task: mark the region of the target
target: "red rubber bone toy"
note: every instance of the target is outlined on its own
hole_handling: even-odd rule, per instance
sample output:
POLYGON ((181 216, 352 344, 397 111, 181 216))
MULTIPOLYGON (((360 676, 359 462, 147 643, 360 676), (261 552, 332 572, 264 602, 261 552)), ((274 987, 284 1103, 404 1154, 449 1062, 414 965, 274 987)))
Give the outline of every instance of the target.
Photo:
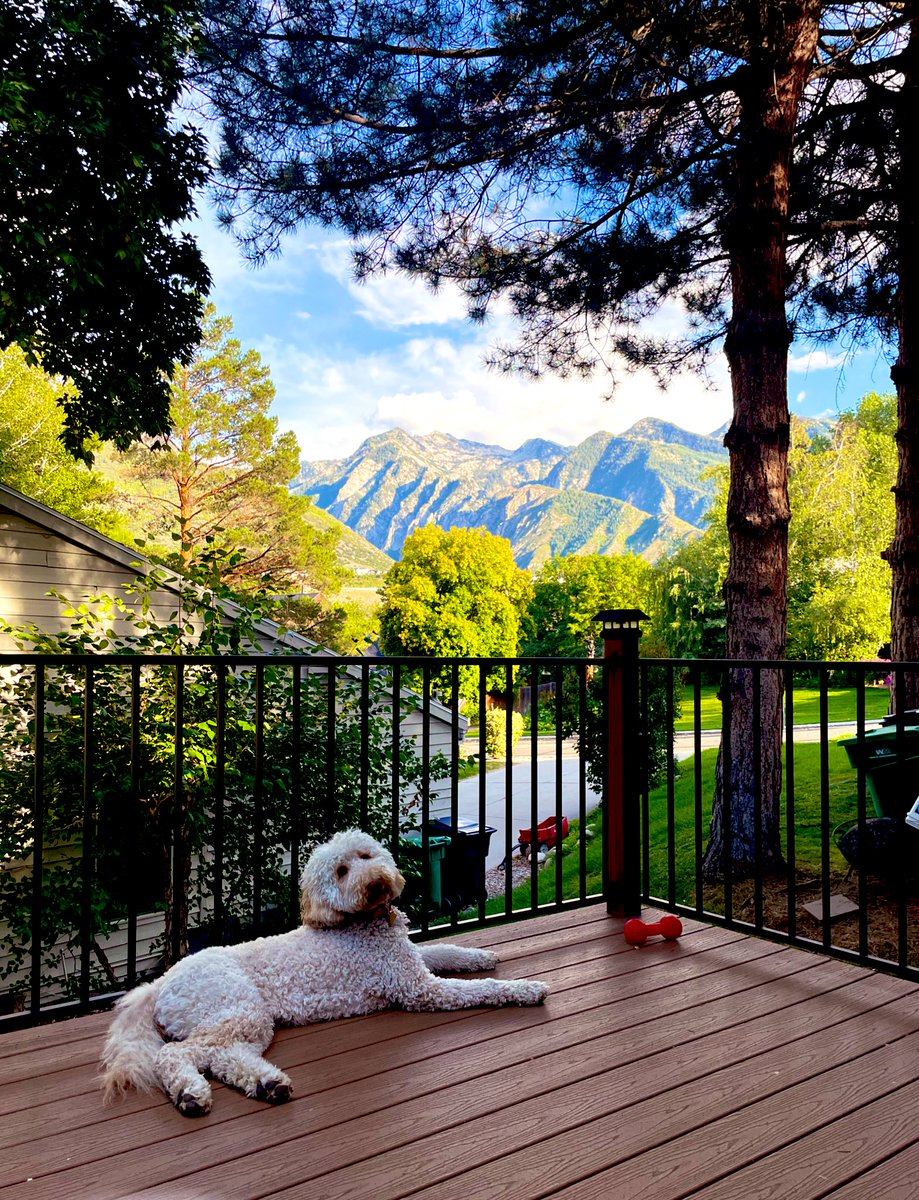
POLYGON ((658 923, 646 923, 637 917, 627 921, 623 931, 625 939, 630 945, 643 945, 649 936, 660 935, 669 940, 674 940, 680 937, 683 931, 682 923, 676 916, 666 915, 658 923))

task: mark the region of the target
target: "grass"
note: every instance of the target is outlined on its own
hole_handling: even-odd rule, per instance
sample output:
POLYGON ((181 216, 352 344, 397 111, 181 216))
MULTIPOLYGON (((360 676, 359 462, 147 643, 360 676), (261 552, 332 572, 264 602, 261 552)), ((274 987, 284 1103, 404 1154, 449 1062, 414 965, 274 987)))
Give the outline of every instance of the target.
MULTIPOLYGON (((828 720, 832 722, 855 721, 857 716, 857 688, 841 688, 828 690, 828 720)), ((799 725, 820 724, 820 692, 818 688, 796 687, 794 695, 794 724, 799 725)), ((700 720, 702 729, 721 729, 722 713, 717 686, 702 686, 700 690, 700 720)), ((890 694, 886 687, 865 688, 865 711, 867 720, 879 719, 888 714, 890 694)), ((675 721, 675 732, 691 731, 695 728, 694 693, 691 688, 684 688, 682 698, 683 715, 675 721)), ((540 714, 539 735, 555 735, 554 714, 544 710, 540 714)), ((529 737, 531 730, 530 714, 524 714, 524 737, 529 737)), ((470 726, 466 736, 467 742, 478 735, 477 727, 470 726)))
MULTIPOLYGON (((794 698, 794 724, 799 725, 820 723, 820 692, 818 688, 795 687, 794 698)), ((828 718, 829 722, 856 721, 857 688, 828 690, 828 718)), ((721 702, 718 698, 718 689, 713 686, 703 686, 700 690, 700 717, 702 729, 720 729, 722 720, 721 702)), ((865 704, 866 720, 879 719, 887 714, 890 696, 887 688, 865 688, 865 704)), ((682 703, 683 714, 675 723, 675 731, 692 731, 695 726, 694 703, 694 691, 688 687, 683 693, 682 703)))
MULTIPOLYGON (((819 877, 822 870, 820 745, 808 742, 794 747, 795 859, 798 872, 819 877)), ((679 903, 695 905, 695 831, 695 761, 691 758, 678 764, 680 772, 674 787, 674 844, 673 899, 679 903)), ((668 801, 666 785, 661 785, 649 795, 649 893, 667 899, 671 892, 668 858, 668 801)), ((850 766, 845 751, 835 743, 829 743, 828 786, 831 831, 837 826, 857 819, 857 774, 850 766)), ((580 893, 579 822, 573 821, 563 852, 562 899, 576 898, 580 893)), ((587 817, 587 828, 595 835, 587 841, 587 896, 602 890, 602 857, 601 816, 599 809, 587 817)), ((701 826, 703 846, 707 840, 715 782, 716 749, 702 752, 702 803, 701 826)), ((552 858, 538 876, 538 904, 550 904, 556 901, 556 867, 552 858)), ((529 880, 512 891, 513 909, 531 908, 531 889, 529 880)), ((830 871, 845 871, 848 865, 832 842, 830 849, 830 871)), ((487 901, 486 913, 500 913, 506 909, 503 895, 487 901)), ((707 908, 718 907, 716 894, 703 898, 707 908)))

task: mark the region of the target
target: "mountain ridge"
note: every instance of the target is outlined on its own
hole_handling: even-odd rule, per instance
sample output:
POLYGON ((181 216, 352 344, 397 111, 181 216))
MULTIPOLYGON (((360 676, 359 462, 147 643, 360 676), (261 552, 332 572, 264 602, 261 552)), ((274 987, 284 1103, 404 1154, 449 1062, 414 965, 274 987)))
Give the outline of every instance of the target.
POLYGON ((534 567, 556 554, 635 552, 654 560, 699 533, 714 492, 714 482, 701 476, 728 460, 721 441, 648 417, 617 436, 601 430, 572 447, 534 437, 514 449, 462 439, 440 432, 420 436, 398 428, 370 436, 347 458, 304 463, 291 489, 312 496, 317 504, 389 556, 399 558, 407 535, 422 524, 484 528, 510 539, 520 566, 534 567))

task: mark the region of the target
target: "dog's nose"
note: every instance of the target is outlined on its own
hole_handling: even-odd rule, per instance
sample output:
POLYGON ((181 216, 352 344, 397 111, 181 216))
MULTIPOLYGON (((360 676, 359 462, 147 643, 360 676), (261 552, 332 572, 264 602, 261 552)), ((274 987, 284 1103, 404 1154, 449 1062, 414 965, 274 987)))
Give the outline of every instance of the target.
POLYGON ((376 903, 389 895, 389 887, 387 881, 378 879, 371 882, 367 888, 367 895, 369 903, 376 903))

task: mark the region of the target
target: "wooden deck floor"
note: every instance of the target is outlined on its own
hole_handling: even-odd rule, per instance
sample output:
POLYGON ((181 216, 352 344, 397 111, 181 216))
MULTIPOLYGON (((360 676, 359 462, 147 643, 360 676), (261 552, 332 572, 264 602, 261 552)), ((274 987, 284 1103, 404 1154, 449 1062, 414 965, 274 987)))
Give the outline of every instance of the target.
POLYGON ((133 1097, 117 1107, 104 1109, 93 1081, 106 1015, 0 1036, 0 1200, 254 1200, 264 1196, 292 1200, 487 1200, 559 1197, 565 1200, 671 1200, 689 1196, 713 1200, 915 1200, 919 1195, 919 986, 693 922, 680 941, 627 948, 617 923, 596 908, 459 938, 499 950, 502 975, 542 978, 553 986, 545 1008, 416 1015, 398 1012, 280 1032, 270 1056, 293 1076, 298 1094, 286 1107, 270 1108, 218 1087, 212 1114, 201 1120, 184 1119, 161 1097, 133 1097))

